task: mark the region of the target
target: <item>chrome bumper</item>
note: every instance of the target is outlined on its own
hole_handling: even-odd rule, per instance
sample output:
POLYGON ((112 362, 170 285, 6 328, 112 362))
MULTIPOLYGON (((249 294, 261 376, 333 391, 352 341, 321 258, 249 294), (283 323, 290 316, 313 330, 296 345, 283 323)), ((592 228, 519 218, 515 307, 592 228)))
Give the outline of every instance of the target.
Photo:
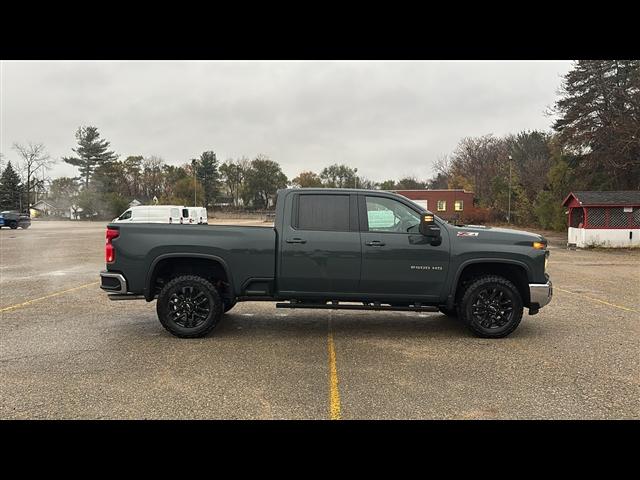
POLYGON ((127 293, 127 285, 126 280, 123 275, 106 271, 101 271, 100 274, 101 280, 101 284, 100 288, 108 293, 119 294, 123 294, 127 293), (117 285, 113 286, 108 284, 104 279, 116 279, 117 285))
POLYGON ((544 284, 529 284, 530 294, 530 303, 531 307, 537 308, 541 308, 546 305, 551 301, 553 293, 552 283, 550 280, 544 284))
POLYGON ((144 299, 144 295, 138 295, 128 292, 126 279, 122 274, 105 271, 100 271, 101 283, 101 289, 108 293, 108 298, 111 300, 121 300, 144 299), (105 282, 105 279, 115 279, 115 281, 109 281, 105 282))

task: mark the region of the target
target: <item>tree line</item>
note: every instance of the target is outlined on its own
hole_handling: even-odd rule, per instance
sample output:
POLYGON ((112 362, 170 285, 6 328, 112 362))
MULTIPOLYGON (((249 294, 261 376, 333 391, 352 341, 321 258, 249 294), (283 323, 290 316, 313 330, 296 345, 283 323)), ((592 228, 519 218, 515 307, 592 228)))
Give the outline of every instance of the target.
MULTIPOLYGON (((636 60, 577 61, 564 77, 558 99, 550 111, 558 116, 550 131, 524 131, 499 137, 490 134, 463 138, 452 152, 436 160, 433 177, 426 179, 408 177, 377 182, 358 175, 357 169, 343 164, 332 164, 317 172, 305 170, 289 181, 277 162, 264 155, 219 161, 213 150, 203 152, 197 157, 178 165, 167 164, 161 157, 128 156, 122 159, 110 149, 110 143, 101 137, 96 126, 82 126, 77 131, 73 154, 60 160, 78 168, 78 176, 52 179, 48 191, 48 201, 60 208, 82 212, 83 216, 113 217, 124 211, 133 198, 145 203, 185 204, 209 207, 222 204, 260 209, 270 208, 276 191, 284 187, 357 188, 392 190, 462 188, 475 192, 477 212, 484 214, 480 221, 505 221, 509 215, 512 223, 558 229, 566 227, 566 217, 561 201, 572 190, 635 190, 640 188, 640 61, 636 60)), ((9 160, 0 177, 0 209, 26 209, 44 189, 43 173, 54 163, 41 143, 13 144, 20 168, 16 169, 9 160)))
POLYGON ((509 174, 511 170, 511 199, 512 219, 518 224, 560 230, 566 228, 566 216, 562 201, 571 190, 640 190, 640 60, 606 60, 602 61, 577 61, 564 77, 558 99, 549 113, 556 113, 557 117, 550 132, 528 131, 501 137, 490 135, 462 139, 453 153, 440 159, 434 166, 437 174, 432 183, 450 188, 466 188, 473 191, 479 204, 490 212, 492 219, 504 220, 508 212, 509 174))

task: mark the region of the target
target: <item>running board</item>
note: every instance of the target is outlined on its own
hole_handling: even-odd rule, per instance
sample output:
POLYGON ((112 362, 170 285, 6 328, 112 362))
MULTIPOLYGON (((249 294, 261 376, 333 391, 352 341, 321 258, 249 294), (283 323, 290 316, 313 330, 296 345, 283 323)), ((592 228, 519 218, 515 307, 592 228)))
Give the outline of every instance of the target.
POLYGON ((434 306, 412 305, 414 306, 398 306, 384 305, 373 303, 366 305, 340 304, 336 302, 321 304, 298 302, 286 302, 282 303, 276 303, 276 308, 292 308, 315 309, 351 310, 396 311, 434 312, 438 312, 439 311, 438 307, 434 306))
POLYGON ((145 295, 140 295, 127 293, 125 294, 108 294, 107 297, 112 301, 137 300, 140 300, 145 299, 145 295))

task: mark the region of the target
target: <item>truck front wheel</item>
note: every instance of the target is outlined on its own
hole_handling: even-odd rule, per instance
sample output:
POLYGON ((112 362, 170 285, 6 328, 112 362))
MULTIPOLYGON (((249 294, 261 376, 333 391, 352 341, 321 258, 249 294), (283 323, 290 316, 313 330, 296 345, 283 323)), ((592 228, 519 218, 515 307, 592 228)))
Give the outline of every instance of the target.
POLYGON ((205 336, 219 323, 223 310, 223 302, 216 288, 207 280, 201 277, 193 275, 185 275, 174 278, 164 285, 158 297, 157 304, 157 312, 159 320, 165 329, 175 336, 182 338, 193 338, 205 336))
POLYGON ((513 283, 503 277, 495 275, 488 275, 477 278, 468 285, 458 305, 458 315, 476 336, 487 338, 499 338, 507 336, 515 330, 521 321, 523 313, 523 303, 520 293, 513 283))

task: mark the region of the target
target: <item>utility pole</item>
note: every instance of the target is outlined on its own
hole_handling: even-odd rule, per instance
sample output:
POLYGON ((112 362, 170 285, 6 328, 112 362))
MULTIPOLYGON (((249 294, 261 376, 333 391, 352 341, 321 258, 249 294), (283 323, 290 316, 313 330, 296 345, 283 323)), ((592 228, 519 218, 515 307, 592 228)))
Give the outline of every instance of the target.
POLYGON ((197 194, 196 175, 196 159, 193 159, 192 162, 193 173, 194 179, 194 207, 198 206, 197 205, 197 194))
POLYGON ((511 214, 511 189, 512 167, 512 161, 513 159, 511 155, 508 156, 509 164, 509 184, 508 205, 508 214, 507 221, 508 219, 508 224, 510 224, 511 214))
POLYGON ((358 178, 357 174, 358 170, 357 168, 354 168, 355 178, 355 187, 357 190, 358 186, 358 178))

